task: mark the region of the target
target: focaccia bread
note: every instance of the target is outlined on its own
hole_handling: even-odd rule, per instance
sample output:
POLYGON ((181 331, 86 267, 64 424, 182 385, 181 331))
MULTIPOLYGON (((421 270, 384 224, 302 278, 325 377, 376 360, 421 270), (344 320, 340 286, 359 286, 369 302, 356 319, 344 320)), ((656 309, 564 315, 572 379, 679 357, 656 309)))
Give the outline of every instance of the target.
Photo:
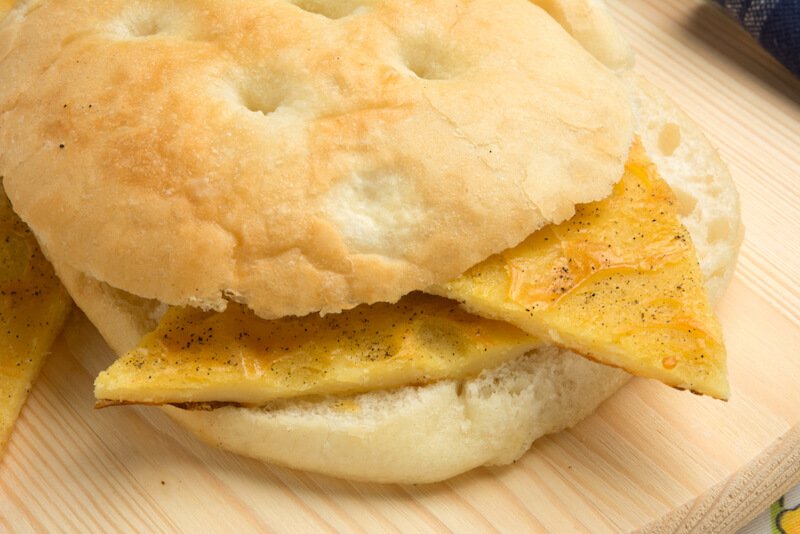
POLYGON ((0 162, 10 199, 53 259, 112 287, 169 304, 223 309, 228 299, 245 303, 264 318, 339 311, 363 302, 394 301, 406 293, 451 279, 486 257, 514 245, 545 224, 569 218, 575 204, 605 197, 619 178, 632 137, 633 112, 623 83, 568 35, 545 11, 524 0, 339 1, 237 0, 226 2, 187 0, 171 3, 66 0, 46 3, 26 2, 10 13, 0 27, 0 78, 17 80, 0 88, 0 162))

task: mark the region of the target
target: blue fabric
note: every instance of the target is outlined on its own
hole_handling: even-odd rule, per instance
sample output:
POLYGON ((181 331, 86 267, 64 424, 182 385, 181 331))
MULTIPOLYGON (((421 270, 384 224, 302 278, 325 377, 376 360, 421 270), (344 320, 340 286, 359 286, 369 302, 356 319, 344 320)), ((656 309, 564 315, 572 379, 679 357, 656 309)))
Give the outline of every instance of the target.
POLYGON ((731 12, 760 44, 797 76, 800 77, 800 0, 717 0, 731 12))

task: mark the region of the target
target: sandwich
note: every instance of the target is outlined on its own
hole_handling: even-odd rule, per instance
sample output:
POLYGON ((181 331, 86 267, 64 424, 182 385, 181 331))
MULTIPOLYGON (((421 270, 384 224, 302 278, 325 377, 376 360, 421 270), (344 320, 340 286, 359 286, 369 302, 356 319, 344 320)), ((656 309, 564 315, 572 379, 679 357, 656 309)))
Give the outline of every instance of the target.
POLYGON ((660 92, 631 71, 631 55, 600 3, 575 0, 536 3, 523 0, 342 0, 40 1, 19 2, 0 24, 0 170, 13 209, 31 229, 70 295, 120 356, 94 383, 98 405, 156 405, 208 443, 273 463, 353 479, 387 482, 432 482, 484 465, 507 464, 521 456, 539 436, 566 428, 586 416, 634 375, 721 399, 729 397, 723 335, 712 308, 729 281, 741 235, 736 189, 724 165, 698 128, 660 92))

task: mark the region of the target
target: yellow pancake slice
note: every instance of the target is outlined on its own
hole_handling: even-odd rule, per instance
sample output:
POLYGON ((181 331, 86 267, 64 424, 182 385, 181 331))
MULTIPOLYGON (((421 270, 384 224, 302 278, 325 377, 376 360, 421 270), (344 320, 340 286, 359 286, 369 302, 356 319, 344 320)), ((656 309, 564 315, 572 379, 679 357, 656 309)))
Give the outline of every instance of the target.
POLYGON ((257 317, 242 305, 230 304, 225 313, 205 312, 190 308, 171 308, 162 319, 156 330, 144 337, 138 347, 120 358, 95 380, 95 393, 101 405, 120 403, 149 403, 153 404, 214 401, 259 404, 276 399, 315 395, 345 394, 431 382, 438 379, 478 375, 483 369, 520 356, 539 344, 533 337, 506 323, 481 318, 463 311, 454 301, 415 292, 395 304, 363 305, 343 313, 321 317, 317 315, 268 321, 257 317))
POLYGON ((15 0, 0 0, 0 19, 13 7, 14 1, 15 0))
POLYGON ((471 376, 523 354, 544 341, 569 348, 587 357, 680 387, 722 398, 727 397, 724 350, 719 326, 711 310, 689 236, 678 220, 672 194, 637 144, 622 180, 609 199, 580 207, 573 219, 560 225, 545 228, 514 249, 491 258, 437 291, 461 302, 474 315, 461 310, 452 300, 414 293, 395 304, 365 305, 340 314, 266 321, 234 303, 222 314, 185 308, 171 308, 154 331, 97 378, 94 391, 101 404, 136 403, 232 402, 256 405, 275 399, 313 395, 348 394, 471 376))
POLYGON ((635 375, 657 379, 668 385, 727 400, 726 355, 720 326, 712 310, 692 242, 678 218, 673 194, 637 142, 633 147, 623 177, 609 198, 579 207, 574 217, 559 225, 550 226, 532 235, 523 243, 476 266, 457 279, 435 291, 463 303, 466 309, 478 315, 505 320, 544 340, 568 348, 602 363, 622 368, 635 375))
POLYGON ((71 306, 70 299, 39 249, 35 239, 28 228, 13 212, 8 200, 0 186, 0 451, 5 446, 30 389, 44 362, 52 343, 60 331, 71 306))

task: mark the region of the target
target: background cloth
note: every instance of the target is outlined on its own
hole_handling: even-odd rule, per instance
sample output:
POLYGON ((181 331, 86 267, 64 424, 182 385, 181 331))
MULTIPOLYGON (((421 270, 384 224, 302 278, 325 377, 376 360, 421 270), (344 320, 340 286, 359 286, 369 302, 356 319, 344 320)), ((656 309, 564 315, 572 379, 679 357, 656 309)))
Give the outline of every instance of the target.
POLYGON ((726 7, 728 11, 738 19, 744 27, 759 43, 796 76, 800 78, 800 0, 715 0, 726 7))

